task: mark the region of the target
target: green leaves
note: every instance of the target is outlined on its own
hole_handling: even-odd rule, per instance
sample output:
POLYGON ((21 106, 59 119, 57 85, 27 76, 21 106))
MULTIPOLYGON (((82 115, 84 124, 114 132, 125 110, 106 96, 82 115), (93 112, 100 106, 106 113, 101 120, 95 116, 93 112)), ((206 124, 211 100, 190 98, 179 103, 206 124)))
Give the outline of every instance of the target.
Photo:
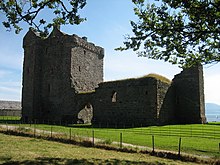
POLYGON ((78 15, 79 10, 83 8, 86 4, 86 0, 70 0, 66 1, 56 0, 27 0, 23 1, 13 0, 8 0, 7 2, 5 1, 0 1, 0 12, 4 14, 6 18, 6 21, 2 22, 4 26, 7 30, 11 30, 14 29, 15 33, 19 33, 22 29, 19 24, 21 23, 19 22, 26 22, 29 26, 33 27, 43 36, 47 35, 48 33, 48 29, 55 25, 75 24, 79 24, 87 19, 81 18, 79 14, 78 15), (54 15, 54 19, 53 17, 52 20, 46 20, 38 17, 39 13, 43 10, 47 10, 49 13, 50 9, 54 15))
POLYGON ((123 50, 132 49, 137 52, 138 56, 144 56, 153 59, 166 61, 173 64, 177 64, 181 67, 189 67, 198 63, 207 64, 220 61, 219 53, 220 47, 220 18, 219 14, 220 8, 220 1, 205 1, 195 0, 191 1, 181 0, 164 0, 160 1, 159 5, 151 4, 147 3, 143 0, 132 0, 135 5, 134 12, 138 18, 138 22, 131 21, 131 25, 134 36, 128 36, 125 38, 124 47, 117 48, 117 50, 123 50))

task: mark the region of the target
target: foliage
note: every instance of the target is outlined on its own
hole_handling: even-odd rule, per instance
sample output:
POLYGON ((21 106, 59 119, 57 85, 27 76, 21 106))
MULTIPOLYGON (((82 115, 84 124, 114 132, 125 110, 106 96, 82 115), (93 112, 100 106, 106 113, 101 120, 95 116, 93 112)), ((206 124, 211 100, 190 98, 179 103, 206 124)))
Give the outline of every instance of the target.
POLYGON ((132 30, 134 34, 133 36, 127 35, 125 38, 124 47, 117 48, 116 50, 123 50, 132 49, 137 52, 139 56, 145 56, 151 59, 163 60, 173 64, 177 64, 182 67, 189 67, 198 63, 207 64, 220 62, 219 49, 220 51, 220 0, 194 0, 190 1, 184 0, 154 0, 159 2, 151 4, 143 0, 132 0, 135 5, 134 12, 138 18, 138 22, 131 21, 132 30))
POLYGON ((11 30, 13 28, 15 29, 15 33, 19 33, 22 29, 19 25, 21 21, 26 22, 29 26, 33 27, 43 35, 49 34, 48 33, 48 29, 52 27, 54 25, 58 26, 64 24, 79 24, 86 19, 80 17, 78 13, 79 9, 82 9, 86 4, 86 0, 70 0, 66 1, 56 0, 2 0, 4 1, 0 1, 0 14, 2 14, 6 16, 6 21, 2 22, 5 27, 7 30, 11 30), (51 21, 47 21, 46 18, 48 16, 39 19, 38 17, 39 13, 44 10, 47 9, 51 10, 54 16, 53 20, 51 21))

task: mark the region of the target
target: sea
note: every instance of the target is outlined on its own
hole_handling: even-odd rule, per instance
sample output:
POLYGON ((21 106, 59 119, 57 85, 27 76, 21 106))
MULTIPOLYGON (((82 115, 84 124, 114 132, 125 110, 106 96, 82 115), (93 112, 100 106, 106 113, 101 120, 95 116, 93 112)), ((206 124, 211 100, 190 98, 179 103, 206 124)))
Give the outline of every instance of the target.
POLYGON ((206 114, 207 123, 208 122, 220 122, 220 114, 206 114))

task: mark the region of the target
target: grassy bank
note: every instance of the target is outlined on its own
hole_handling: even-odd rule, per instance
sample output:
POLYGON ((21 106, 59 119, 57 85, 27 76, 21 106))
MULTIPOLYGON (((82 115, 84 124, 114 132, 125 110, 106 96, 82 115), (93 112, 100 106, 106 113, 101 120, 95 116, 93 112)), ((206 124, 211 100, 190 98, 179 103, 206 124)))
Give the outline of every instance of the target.
POLYGON ((155 146, 156 149, 167 150, 178 152, 179 141, 181 136, 181 152, 203 156, 207 156, 220 159, 219 145, 220 141, 220 125, 212 125, 208 124, 204 125, 200 124, 186 125, 177 125, 161 126, 157 126, 137 128, 119 129, 108 128, 76 127, 62 126, 39 124, 25 124, 15 124, 22 130, 22 127, 29 127, 33 129, 44 130, 37 134, 46 134, 46 136, 53 136, 57 133, 62 133, 58 136, 62 136, 62 138, 75 138, 86 137, 90 140, 92 139, 88 137, 93 137, 98 139, 102 139, 103 142, 110 144, 113 142, 119 142, 121 139, 123 143, 125 143, 152 148, 152 136, 154 136, 155 146))
POLYGON ((16 136, 12 136, 0 134, 0 146, 1 150, 0 155, 0 164, 61 164, 120 164, 147 164, 151 165, 162 164, 192 164, 194 163, 176 161, 154 157, 145 154, 135 153, 129 154, 131 153, 125 153, 113 151, 109 151, 93 148, 89 148, 81 147, 73 145, 65 144, 38 139, 23 137, 16 136))

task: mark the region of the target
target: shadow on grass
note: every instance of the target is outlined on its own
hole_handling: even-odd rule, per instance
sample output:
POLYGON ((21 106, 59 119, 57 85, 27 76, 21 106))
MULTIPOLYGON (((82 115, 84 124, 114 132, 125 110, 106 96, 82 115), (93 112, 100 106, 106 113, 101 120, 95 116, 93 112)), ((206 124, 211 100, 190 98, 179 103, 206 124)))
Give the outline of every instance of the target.
POLYGON ((20 120, 6 119, 4 120, 0 120, 0 124, 18 124, 22 122, 20 120))
POLYGON ((37 158, 34 160, 16 161, 8 161, 5 163, 2 164, 5 165, 41 165, 54 164, 58 165, 62 164, 71 165, 85 165, 102 164, 106 164, 110 165, 112 164, 116 165, 127 164, 150 165, 158 165, 158 164, 162 165, 166 163, 162 163, 155 161, 157 162, 152 162, 134 161, 125 160, 111 159, 106 160, 98 159, 88 159, 90 160, 84 159, 74 159, 58 158, 40 157, 41 158, 37 158))

